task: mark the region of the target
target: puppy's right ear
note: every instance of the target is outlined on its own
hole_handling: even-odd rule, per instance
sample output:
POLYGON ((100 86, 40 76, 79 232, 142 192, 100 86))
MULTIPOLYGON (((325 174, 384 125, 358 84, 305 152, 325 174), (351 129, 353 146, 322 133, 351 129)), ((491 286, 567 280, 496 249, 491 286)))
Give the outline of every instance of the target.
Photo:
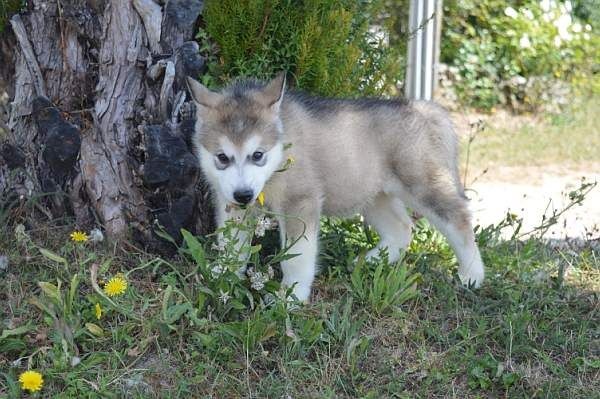
POLYGON ((186 79, 188 89, 194 101, 198 104, 206 107, 213 108, 219 103, 220 103, 223 98, 221 94, 210 91, 210 90, 196 80, 188 76, 186 79))

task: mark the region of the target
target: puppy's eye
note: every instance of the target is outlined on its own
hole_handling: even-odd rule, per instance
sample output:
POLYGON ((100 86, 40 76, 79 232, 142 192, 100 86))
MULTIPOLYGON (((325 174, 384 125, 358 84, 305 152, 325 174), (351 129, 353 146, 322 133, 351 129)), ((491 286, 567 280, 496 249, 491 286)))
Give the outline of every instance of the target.
POLYGON ((255 151, 252 155, 252 159, 254 162, 258 162, 261 161, 264 155, 264 153, 260 151, 255 151))
POLYGON ((217 153, 217 158, 219 161, 221 163, 225 165, 229 163, 230 161, 228 157, 223 153, 219 153, 218 155, 217 153))

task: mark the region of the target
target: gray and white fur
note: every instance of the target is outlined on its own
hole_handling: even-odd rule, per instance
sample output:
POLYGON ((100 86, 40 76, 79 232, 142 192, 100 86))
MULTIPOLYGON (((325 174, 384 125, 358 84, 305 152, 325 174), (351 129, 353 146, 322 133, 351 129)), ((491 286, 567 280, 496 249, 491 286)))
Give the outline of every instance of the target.
POLYGON ((381 237, 379 245, 368 253, 368 257, 377 256, 381 248, 387 248, 390 261, 395 261, 411 241, 412 222, 406 206, 425 216, 447 238, 459 261, 458 275, 463 283, 478 287, 484 279, 484 267, 475 240, 466 198, 459 179, 457 138, 447 112, 432 102, 372 99, 352 100, 319 98, 291 92, 285 94, 285 74, 280 74, 270 82, 238 81, 216 94, 189 77, 188 84, 197 109, 197 122, 194 142, 201 167, 214 192, 217 223, 221 227, 228 218, 234 218, 240 211, 227 205, 253 203, 262 190, 265 194, 266 206, 276 213, 291 216, 279 219, 282 242, 295 243, 289 251, 299 255, 282 263, 283 285, 294 287, 293 292, 299 300, 308 301, 317 268, 319 221, 320 216, 350 216, 360 212, 381 237), (275 173, 289 156, 294 158, 294 164, 283 173, 275 173))

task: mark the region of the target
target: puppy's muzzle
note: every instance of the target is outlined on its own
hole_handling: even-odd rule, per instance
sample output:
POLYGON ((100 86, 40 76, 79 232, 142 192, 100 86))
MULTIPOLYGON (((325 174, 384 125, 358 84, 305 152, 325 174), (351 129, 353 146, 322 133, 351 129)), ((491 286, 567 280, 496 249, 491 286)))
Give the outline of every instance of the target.
POLYGON ((241 205, 246 205, 252 200, 254 195, 253 190, 249 189, 243 189, 241 190, 236 190, 233 194, 234 200, 240 204, 241 205))

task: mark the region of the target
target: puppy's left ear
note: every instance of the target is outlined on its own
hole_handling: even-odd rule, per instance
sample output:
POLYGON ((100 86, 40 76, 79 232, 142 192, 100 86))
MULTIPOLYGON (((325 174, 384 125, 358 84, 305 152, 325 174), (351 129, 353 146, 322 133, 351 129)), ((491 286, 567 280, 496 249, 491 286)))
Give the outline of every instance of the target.
POLYGON ((286 79, 286 75, 284 71, 278 73, 276 77, 267 84, 261 92, 260 96, 263 103, 275 112, 278 112, 282 101, 285 89, 286 79))

